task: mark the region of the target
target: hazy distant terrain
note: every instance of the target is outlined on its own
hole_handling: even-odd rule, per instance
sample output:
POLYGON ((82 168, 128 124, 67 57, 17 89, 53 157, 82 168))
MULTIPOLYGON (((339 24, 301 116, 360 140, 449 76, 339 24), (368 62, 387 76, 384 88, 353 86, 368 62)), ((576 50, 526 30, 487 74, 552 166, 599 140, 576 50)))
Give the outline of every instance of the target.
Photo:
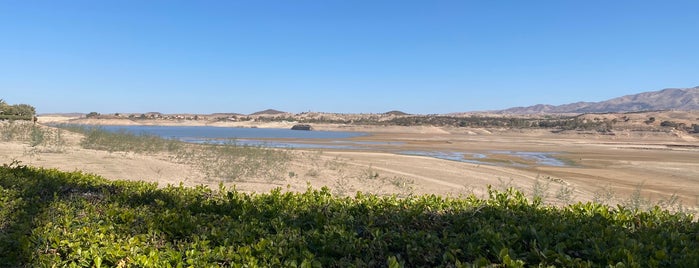
POLYGON ((619 112, 654 111, 655 110, 699 110, 699 87, 681 89, 675 88, 670 88, 657 91, 647 92, 615 98, 606 101, 596 102, 579 102, 557 106, 542 104, 526 107, 518 107, 497 111, 495 113, 510 114, 529 114, 552 113, 596 113, 619 112))
MULTIPOLYGON (((690 111, 699 111, 699 86, 692 88, 669 88, 661 90, 623 96, 600 102, 579 102, 555 106, 546 104, 541 104, 525 107, 515 107, 502 110, 483 112, 471 112, 465 111, 453 113, 448 115, 457 116, 480 114, 524 115, 547 114, 574 114, 597 113, 614 113, 669 110, 690 111)), ((123 118, 140 119, 156 119, 160 118, 193 119, 197 115, 197 119, 212 120, 216 119, 227 120, 253 119, 259 117, 275 117, 293 120, 321 117, 325 119, 354 120, 365 118, 382 119, 407 116, 411 116, 411 114, 395 110, 380 114, 363 113, 359 114, 348 114, 334 113, 330 111, 324 112, 306 112, 298 114, 271 109, 267 109, 246 115, 232 111, 224 113, 204 114, 164 114, 156 112, 136 113, 94 114, 94 117, 105 119, 123 118)), ((43 116, 90 117, 90 114, 76 113, 56 113, 52 114, 39 114, 43 116)))
POLYGON ((232 112, 208 114, 165 114, 157 112, 100 114, 95 112, 84 114, 72 114, 68 117, 57 114, 40 116, 39 121, 45 123, 49 122, 94 125, 193 125, 264 128, 293 128, 296 124, 312 125, 315 130, 347 130, 361 126, 432 127, 536 129, 549 129, 555 131, 573 131, 594 132, 605 135, 628 131, 676 131, 687 134, 699 134, 699 87, 681 89, 667 89, 624 96, 600 102, 580 102, 557 106, 539 105, 487 112, 469 112, 440 115, 436 114, 426 115, 411 114, 396 110, 380 113, 360 113, 350 114, 326 112, 313 112, 291 113, 272 109, 268 109, 246 115, 232 112))

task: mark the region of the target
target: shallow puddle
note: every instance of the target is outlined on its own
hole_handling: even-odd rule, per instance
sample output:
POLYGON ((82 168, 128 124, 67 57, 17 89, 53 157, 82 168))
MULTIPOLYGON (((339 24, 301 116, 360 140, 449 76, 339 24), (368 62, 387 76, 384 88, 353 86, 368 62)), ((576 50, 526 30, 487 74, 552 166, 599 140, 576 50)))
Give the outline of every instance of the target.
POLYGON ((547 166, 554 166, 558 167, 567 166, 565 162, 559 159, 554 157, 556 153, 536 152, 523 152, 501 151, 492 151, 493 154, 502 154, 520 157, 521 158, 535 161, 538 165, 547 166))
MULTIPOLYGON (((520 162, 504 160, 499 158, 488 157, 489 154, 464 152, 442 152, 438 151, 434 152, 430 151, 400 151, 399 154, 410 155, 424 156, 447 160, 486 165, 524 167, 531 166, 520 162)), ((554 166, 558 167, 567 166, 565 162, 552 156, 557 153, 533 152, 523 152, 501 151, 491 151, 490 155, 503 155, 514 156, 528 162, 534 161, 536 165, 545 166, 554 166)))

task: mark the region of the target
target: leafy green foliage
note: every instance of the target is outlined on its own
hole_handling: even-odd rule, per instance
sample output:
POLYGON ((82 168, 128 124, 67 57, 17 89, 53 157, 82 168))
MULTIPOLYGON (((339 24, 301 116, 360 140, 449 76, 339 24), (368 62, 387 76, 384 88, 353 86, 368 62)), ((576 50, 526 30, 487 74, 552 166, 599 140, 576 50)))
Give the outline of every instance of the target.
POLYGON ((36 110, 33 106, 26 104, 17 104, 13 105, 7 104, 4 100, 0 99, 0 120, 6 119, 13 120, 32 120, 36 114, 36 110))
POLYGON ((580 203, 561 208, 545 206, 539 201, 529 201, 520 191, 491 191, 488 200, 474 197, 452 198, 428 195, 403 198, 358 194, 352 198, 333 197, 328 189, 309 189, 303 193, 283 192, 280 188, 264 194, 246 194, 221 187, 216 191, 203 187, 190 188, 171 186, 160 188, 155 184, 141 182, 109 181, 89 174, 32 168, 13 164, 0 167, 0 263, 10 266, 147 267, 243 267, 403 267, 462 267, 496 265, 506 267, 522 267, 531 265, 572 267, 631 266, 697 267, 699 263, 699 225, 688 215, 671 213, 656 207, 649 211, 630 210, 623 207, 610 207, 594 203, 580 203))
POLYGON ((99 113, 95 112, 91 112, 87 114, 86 113, 86 118, 92 118, 99 117, 100 115, 99 113))

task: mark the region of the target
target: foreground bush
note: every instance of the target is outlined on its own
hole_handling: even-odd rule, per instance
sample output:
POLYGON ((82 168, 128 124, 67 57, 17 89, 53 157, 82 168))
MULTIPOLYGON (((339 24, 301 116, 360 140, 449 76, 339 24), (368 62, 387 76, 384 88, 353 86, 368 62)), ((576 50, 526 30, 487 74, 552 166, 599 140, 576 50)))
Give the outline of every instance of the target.
POLYGON ((699 225, 688 215, 672 213, 658 209, 642 212, 590 203, 573 205, 563 208, 545 206, 536 201, 529 201, 518 191, 490 192, 490 199, 464 198, 446 198, 430 195, 402 199, 359 194, 352 198, 334 198, 327 189, 309 190, 304 193, 290 193, 277 190, 264 194, 247 194, 221 188, 216 192, 204 187, 190 188, 169 186, 164 188, 142 182, 108 181, 96 176, 74 172, 69 173, 14 165, 0 167, 0 263, 9 266, 155 267, 206 266, 293 267, 358 267, 481 266, 495 264, 511 267, 535 265, 571 267, 630 266, 699 267, 699 225))

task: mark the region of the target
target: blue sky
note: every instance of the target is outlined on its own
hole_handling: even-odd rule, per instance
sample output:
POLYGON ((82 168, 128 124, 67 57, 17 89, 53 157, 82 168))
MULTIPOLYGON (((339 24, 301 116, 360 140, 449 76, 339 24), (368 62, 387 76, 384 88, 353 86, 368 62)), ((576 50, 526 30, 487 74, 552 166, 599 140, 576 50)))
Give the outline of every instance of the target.
POLYGON ((426 114, 499 109, 543 103, 562 104, 579 101, 599 101, 624 95, 675 87, 699 87, 699 1, 377 1, 265 1, 56 1, 0 0, 0 97, 10 103, 27 103, 35 106, 39 113, 66 112, 135 112, 198 113, 231 112, 250 113, 269 108, 292 112, 315 111, 353 113, 396 110, 426 114))

